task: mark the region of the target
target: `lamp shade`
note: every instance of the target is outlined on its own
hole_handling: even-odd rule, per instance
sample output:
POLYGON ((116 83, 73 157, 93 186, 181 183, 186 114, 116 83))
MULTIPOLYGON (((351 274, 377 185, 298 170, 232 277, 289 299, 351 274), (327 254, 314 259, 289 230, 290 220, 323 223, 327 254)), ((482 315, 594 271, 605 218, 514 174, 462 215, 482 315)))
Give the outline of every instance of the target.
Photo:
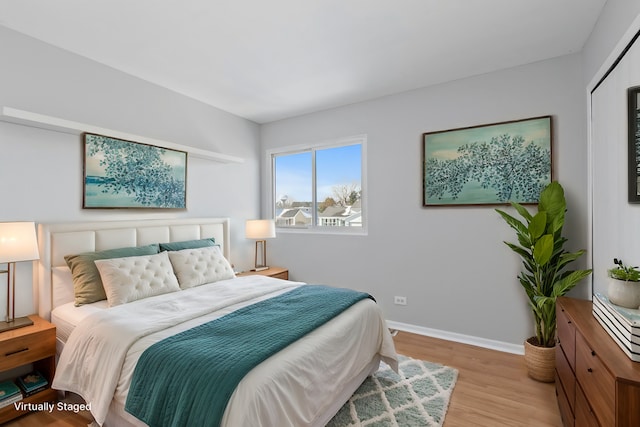
POLYGON ((37 260, 39 259, 38 245, 34 222, 0 222, 0 263, 4 263, 37 260))
POLYGON ((276 237, 275 224, 274 220, 247 220, 245 230, 246 238, 253 239, 258 239, 258 240, 276 237))

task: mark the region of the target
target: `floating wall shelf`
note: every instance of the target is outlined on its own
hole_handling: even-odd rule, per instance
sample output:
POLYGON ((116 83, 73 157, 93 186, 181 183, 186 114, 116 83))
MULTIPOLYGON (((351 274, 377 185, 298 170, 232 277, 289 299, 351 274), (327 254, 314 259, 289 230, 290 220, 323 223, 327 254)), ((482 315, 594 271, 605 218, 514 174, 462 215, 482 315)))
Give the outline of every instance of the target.
POLYGON ((120 139, 128 140, 156 146, 188 152, 190 156, 223 163, 243 163, 244 159, 238 157, 187 146, 171 142, 141 136, 76 122, 36 113, 26 111, 4 106, 2 109, 1 121, 9 122, 34 127, 77 135, 87 132, 108 136, 120 139))

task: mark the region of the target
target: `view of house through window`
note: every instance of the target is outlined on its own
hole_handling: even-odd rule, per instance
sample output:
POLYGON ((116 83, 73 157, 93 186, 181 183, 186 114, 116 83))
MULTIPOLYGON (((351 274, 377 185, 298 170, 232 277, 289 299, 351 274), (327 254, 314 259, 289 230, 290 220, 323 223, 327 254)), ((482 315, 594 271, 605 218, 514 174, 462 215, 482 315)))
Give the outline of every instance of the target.
POLYGON ((274 202, 276 225, 280 227, 301 228, 332 227, 358 227, 362 230, 363 222, 363 191, 363 149, 364 137, 347 141, 341 145, 322 146, 288 152, 272 153, 274 202))

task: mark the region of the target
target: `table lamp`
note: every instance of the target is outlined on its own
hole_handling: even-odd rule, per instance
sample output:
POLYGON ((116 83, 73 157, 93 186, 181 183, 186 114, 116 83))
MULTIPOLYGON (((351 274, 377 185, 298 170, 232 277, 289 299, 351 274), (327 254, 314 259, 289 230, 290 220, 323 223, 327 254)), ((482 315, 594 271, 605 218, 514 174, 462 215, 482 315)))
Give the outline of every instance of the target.
POLYGON ((256 239, 255 259, 254 263, 255 267, 252 271, 258 271, 265 270, 269 268, 266 264, 266 239, 276 237, 275 228, 275 222, 272 220, 247 220, 245 230, 246 238, 252 239, 256 239), (258 260, 258 253, 261 252, 260 263, 258 260))
POLYGON ((15 274, 15 262, 39 260, 38 246, 34 222, 0 222, 0 264, 7 263, 7 270, 0 270, 0 273, 7 273, 7 296, 6 317, 5 322, 0 322, 0 332, 19 328, 34 324, 28 317, 15 318, 15 274))

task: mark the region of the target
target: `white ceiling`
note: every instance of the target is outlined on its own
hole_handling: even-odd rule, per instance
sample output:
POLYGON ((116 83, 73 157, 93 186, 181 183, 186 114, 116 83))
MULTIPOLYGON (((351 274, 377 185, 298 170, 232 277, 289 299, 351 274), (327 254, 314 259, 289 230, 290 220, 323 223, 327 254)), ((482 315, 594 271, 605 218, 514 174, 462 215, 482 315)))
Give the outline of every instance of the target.
POLYGON ((550 58, 580 51, 588 37, 606 0, 133 0, 1 0, 0 5, 0 24, 12 29, 259 123, 263 123, 550 58))

